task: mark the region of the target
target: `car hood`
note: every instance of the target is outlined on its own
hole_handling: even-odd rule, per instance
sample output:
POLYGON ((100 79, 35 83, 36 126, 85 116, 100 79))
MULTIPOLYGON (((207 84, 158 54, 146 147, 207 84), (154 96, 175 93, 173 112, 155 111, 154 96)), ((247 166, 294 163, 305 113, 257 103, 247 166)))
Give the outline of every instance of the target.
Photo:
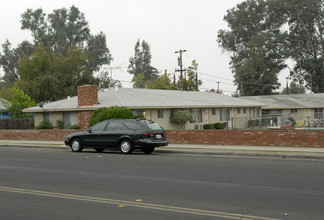
POLYGON ((86 131, 82 131, 80 132, 73 133, 67 136, 67 139, 70 139, 75 136, 80 136, 90 133, 86 131))

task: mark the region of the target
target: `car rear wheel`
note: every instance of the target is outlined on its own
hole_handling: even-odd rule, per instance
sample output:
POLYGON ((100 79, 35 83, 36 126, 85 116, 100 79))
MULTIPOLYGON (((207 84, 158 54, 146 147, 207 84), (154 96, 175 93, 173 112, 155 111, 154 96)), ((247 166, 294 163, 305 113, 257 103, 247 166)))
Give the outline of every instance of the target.
POLYGON ((84 149, 83 148, 82 144, 79 138, 74 138, 71 143, 71 150, 74 152, 80 152, 84 149))
POLYGON ((129 140, 125 139, 124 139, 120 141, 119 147, 121 152, 125 154, 128 154, 132 153, 133 149, 133 145, 132 144, 129 140))
POLYGON ((145 147, 141 149, 143 150, 142 151, 146 154, 151 154, 155 149, 155 147, 145 147))
POLYGON ((104 151, 104 148, 95 148, 96 152, 100 153, 104 151))

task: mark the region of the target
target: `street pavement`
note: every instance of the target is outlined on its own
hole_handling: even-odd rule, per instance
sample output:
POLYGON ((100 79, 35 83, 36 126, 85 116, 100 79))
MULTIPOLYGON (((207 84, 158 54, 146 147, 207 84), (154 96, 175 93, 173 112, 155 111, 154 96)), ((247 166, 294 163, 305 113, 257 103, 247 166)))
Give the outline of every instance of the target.
MULTIPOLYGON (((160 153, 200 154, 205 155, 220 155, 237 156, 268 157, 281 158, 314 159, 324 159, 324 148, 298 147, 288 147, 266 146, 252 146, 212 145, 202 145, 180 144, 169 144, 168 146, 156 148, 155 152, 160 153)), ((15 147, 38 148, 65 149, 67 148, 62 141, 29 141, 7 140, 0 140, 0 147, 15 147)))

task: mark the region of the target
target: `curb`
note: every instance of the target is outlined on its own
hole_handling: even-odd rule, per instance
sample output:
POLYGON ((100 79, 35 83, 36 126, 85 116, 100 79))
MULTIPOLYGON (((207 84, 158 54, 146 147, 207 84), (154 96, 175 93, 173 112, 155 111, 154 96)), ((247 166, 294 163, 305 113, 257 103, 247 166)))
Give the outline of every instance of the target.
MULTIPOLYGON (((324 154, 319 153, 307 152, 296 152, 274 151, 268 152, 264 150, 235 150, 231 149, 227 150, 222 149, 202 148, 175 148, 177 147, 171 149, 170 147, 166 148, 161 147, 156 149, 155 152, 158 153, 176 154, 197 155, 220 156, 252 157, 270 158, 293 159, 324 159, 324 154)), ((9 144, 11 143, 0 143, 0 147, 10 147, 29 148, 40 149, 44 148, 49 149, 65 149, 63 148, 69 149, 63 144, 51 144, 45 143, 47 144, 41 143, 37 144, 31 143, 26 144, 18 143, 20 144, 15 143, 9 144)))

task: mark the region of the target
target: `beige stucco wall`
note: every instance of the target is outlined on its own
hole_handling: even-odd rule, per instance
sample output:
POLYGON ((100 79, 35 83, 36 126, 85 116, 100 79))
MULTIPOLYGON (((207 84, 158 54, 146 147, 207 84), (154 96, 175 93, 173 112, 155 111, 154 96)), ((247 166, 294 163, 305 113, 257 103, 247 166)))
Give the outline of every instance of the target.
POLYGON ((41 121, 43 121, 43 113, 34 113, 34 122, 35 126, 38 126, 41 121))

